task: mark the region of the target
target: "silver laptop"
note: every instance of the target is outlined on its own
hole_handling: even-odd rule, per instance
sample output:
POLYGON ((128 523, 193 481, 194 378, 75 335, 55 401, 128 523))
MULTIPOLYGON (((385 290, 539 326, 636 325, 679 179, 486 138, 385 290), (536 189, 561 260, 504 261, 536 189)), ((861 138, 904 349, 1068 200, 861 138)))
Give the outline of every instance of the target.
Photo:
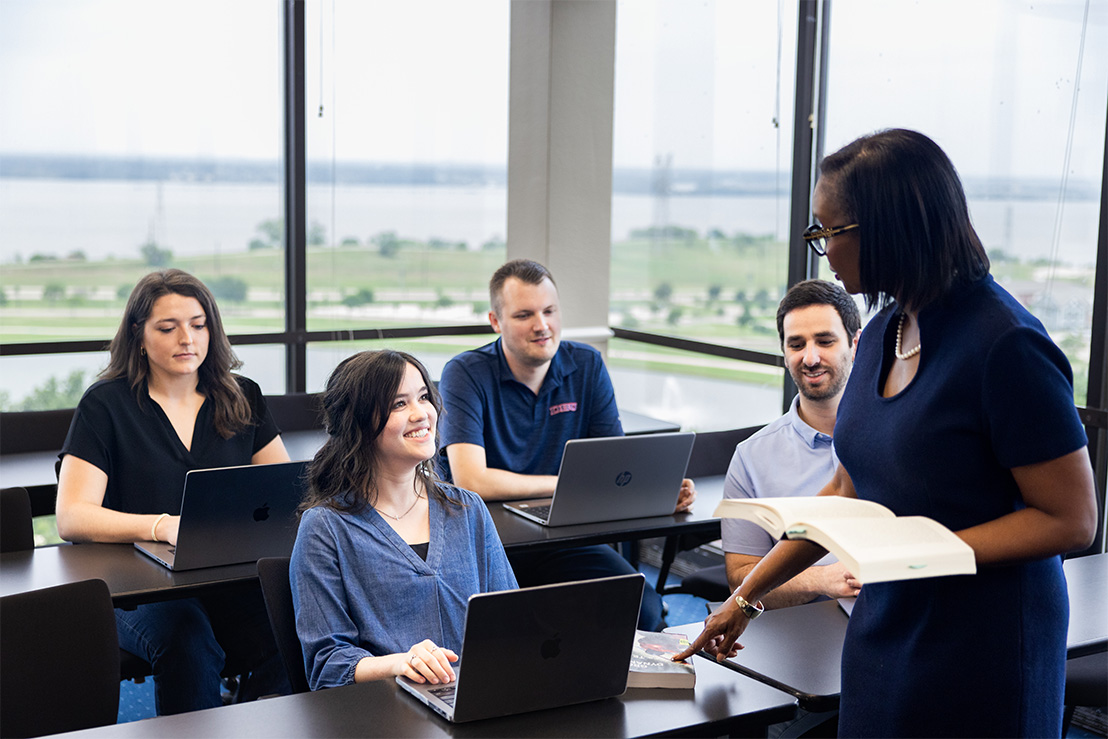
POLYGON ((621 695, 625 690, 644 580, 640 573, 475 595, 468 600, 461 656, 455 667, 457 679, 448 685, 418 684, 405 677, 395 678, 399 685, 451 722, 463 722, 563 706, 621 695))
POLYGON ((306 488, 304 473, 307 461, 193 470, 186 473, 177 542, 176 546, 163 542, 137 542, 134 547, 174 571, 251 562, 263 557, 290 556, 297 529, 296 509, 306 488))
POLYGON ((508 510, 546 526, 557 526, 655 516, 671 515, 675 508, 695 437, 693 432, 669 433, 573 440, 566 442, 554 496, 550 498, 507 502, 503 504, 508 510))

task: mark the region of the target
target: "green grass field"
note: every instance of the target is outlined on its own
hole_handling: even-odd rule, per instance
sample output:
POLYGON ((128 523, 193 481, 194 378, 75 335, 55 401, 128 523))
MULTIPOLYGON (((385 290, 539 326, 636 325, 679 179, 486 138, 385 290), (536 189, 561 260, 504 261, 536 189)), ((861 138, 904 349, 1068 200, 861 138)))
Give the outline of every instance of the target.
MULTIPOLYGON (((766 236, 714 241, 698 238, 660 243, 637 238, 612 245, 610 307, 613 325, 773 353, 780 351, 775 324, 776 305, 785 287, 786 245, 766 236)), ((407 240, 393 255, 384 255, 375 247, 311 247, 307 254, 308 328, 314 332, 486 322, 488 277, 504 260, 503 250, 464 251, 435 248, 407 240)), ((138 259, 44 260, 0 265, 0 344, 93 339, 108 341, 114 333, 131 287, 153 268, 138 259)), ((228 333, 263 333, 283 330, 284 254, 279 249, 263 249, 244 253, 180 257, 171 263, 200 277, 215 291, 228 333)), ((708 361, 698 355, 635 343, 631 350, 612 350, 612 365, 755 383, 779 382, 780 371, 733 362, 708 361)), ((997 257, 993 265, 994 276, 1004 284, 1036 284, 1042 264, 997 257)), ((1074 365, 1079 402, 1083 399, 1089 337, 1074 333, 1059 339, 1074 365)), ((1070 272, 1055 280, 1092 293, 1093 270, 1070 272)), ((456 341, 424 339, 415 351, 449 352, 457 349, 456 341)))

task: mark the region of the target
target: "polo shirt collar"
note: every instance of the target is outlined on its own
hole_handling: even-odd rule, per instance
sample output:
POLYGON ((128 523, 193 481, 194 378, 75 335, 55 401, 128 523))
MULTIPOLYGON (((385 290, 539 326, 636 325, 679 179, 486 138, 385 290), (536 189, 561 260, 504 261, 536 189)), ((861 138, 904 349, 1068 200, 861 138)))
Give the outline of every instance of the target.
MULTIPOLYGON (((576 362, 566 349, 566 341, 561 341, 545 377, 541 390, 560 386, 563 378, 575 372, 577 368, 576 362)), ((498 337, 495 343, 497 361, 498 381, 502 383, 510 381, 517 382, 507 362, 502 344, 502 337, 498 337)))
POLYGON ((799 415, 798 409, 799 403, 799 394, 793 398, 788 415, 789 423, 793 430, 804 442, 810 448, 815 449, 819 443, 829 443, 833 440, 831 436, 818 431, 807 424, 799 415))

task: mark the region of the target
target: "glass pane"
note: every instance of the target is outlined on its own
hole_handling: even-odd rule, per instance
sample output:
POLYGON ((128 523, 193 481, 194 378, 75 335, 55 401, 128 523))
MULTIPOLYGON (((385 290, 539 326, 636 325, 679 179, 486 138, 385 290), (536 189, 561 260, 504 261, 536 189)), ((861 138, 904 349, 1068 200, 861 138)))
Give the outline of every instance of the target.
MULTIPOLYGON (((108 352, 51 354, 0 357, 0 411, 33 411, 75 407, 86 389, 95 381, 108 364, 109 356, 108 352)), ((283 346, 263 345, 241 345, 233 347, 235 353, 243 362, 243 367, 235 372, 251 378, 259 384, 266 395, 285 393, 285 355, 283 346)))
POLYGON ((796 15, 795 3, 682 2, 678 0, 627 0, 618 4, 612 222, 611 324, 772 352, 778 351, 774 315, 786 282, 796 15))
POLYGON ((887 127, 916 128, 931 137, 948 153, 963 178, 974 224, 988 251, 996 279, 1042 321, 1055 341, 1066 351, 1074 370, 1076 402, 1085 404, 1092 319, 1093 294, 1108 88, 1108 14, 1088 11, 1085 0, 1056 0, 1046 3, 972 2, 937 0, 924 4, 887 3, 880 0, 854 0, 833 5, 827 101, 826 150, 831 152, 864 133, 887 127), (942 53, 936 55, 935 39, 942 39, 942 53))
POLYGON ((483 323, 488 309, 487 280, 506 255, 509 3, 505 0, 463 4, 450 0, 413 0, 403 3, 360 0, 307 3, 308 321, 311 330, 338 330, 371 327, 483 323))
POLYGON ((107 351, 94 353, 48 354, 0 357, 0 411, 40 411, 75 407, 89 385, 96 381, 98 374, 108 365, 109 357, 107 351))
POLYGON ((614 338, 609 344, 607 364, 621 409, 680 424, 683 430, 703 432, 739 428, 768 423, 782 414, 783 370, 776 367, 709 356, 614 338))
POLYGON ((286 393, 285 360, 285 345, 239 345, 232 348, 244 365, 234 372, 247 377, 258 383, 264 395, 277 395, 286 393))
POLYGON ((368 341, 315 343, 307 345, 307 392, 322 392, 332 371, 342 360, 360 351, 388 349, 406 352, 416 357, 428 370, 432 378, 437 381, 446 363, 459 353, 488 344, 497 337, 490 335, 439 336, 415 339, 392 339, 368 341))
MULTIPOLYGON (((280 6, 268 0, 197 0, 187 3, 153 3, 142 0, 6 0, 0 4, 0 127, 4 137, 0 160, 0 250, 0 341, 5 343, 112 338, 130 288, 149 270, 174 265, 198 275, 217 293, 230 332, 280 330, 283 326, 283 259, 281 242, 260 226, 281 214, 280 6)), ((26 395, 5 377, 0 385, 14 400, 26 395)), ((49 361, 42 356, 25 360, 33 364, 49 361)))

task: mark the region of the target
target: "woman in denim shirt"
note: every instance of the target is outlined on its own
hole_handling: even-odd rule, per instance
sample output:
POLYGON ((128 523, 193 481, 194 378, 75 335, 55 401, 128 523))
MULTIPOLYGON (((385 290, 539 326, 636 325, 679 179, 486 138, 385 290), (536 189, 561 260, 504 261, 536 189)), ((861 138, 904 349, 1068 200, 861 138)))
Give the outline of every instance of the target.
POLYGON ((516 588, 517 584, 485 504, 473 493, 446 485, 434 475, 437 418, 441 410, 441 400, 425 368, 411 355, 389 350, 356 354, 340 363, 329 379, 322 399, 328 439, 309 467, 310 490, 304 503, 290 571, 298 634, 302 644, 309 683, 312 690, 403 675, 420 682, 445 683, 456 678, 451 666, 460 651, 467 598, 476 593, 516 588))

